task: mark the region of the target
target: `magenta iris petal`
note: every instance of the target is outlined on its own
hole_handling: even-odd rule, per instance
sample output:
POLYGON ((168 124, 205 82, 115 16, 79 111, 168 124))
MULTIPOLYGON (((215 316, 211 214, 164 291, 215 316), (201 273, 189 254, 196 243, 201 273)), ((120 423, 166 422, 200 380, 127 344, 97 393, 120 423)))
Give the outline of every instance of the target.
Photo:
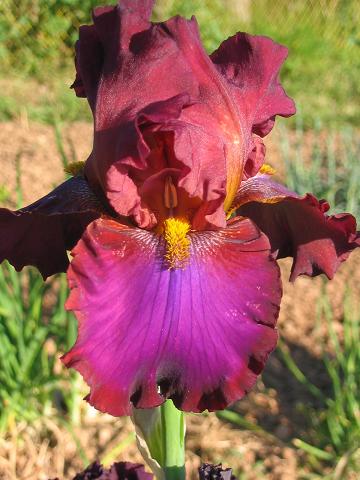
POLYGON ((69 263, 66 251, 73 248, 90 222, 99 217, 104 208, 90 190, 84 177, 78 176, 68 180, 44 197, 31 205, 16 211, 5 209, 0 209, 0 263, 6 259, 19 271, 26 265, 32 265, 37 267, 45 278, 55 273, 66 271, 69 263))
POLYGON ((160 404, 169 396, 178 407, 187 411, 196 411, 220 409, 243 396, 253 385, 277 339, 274 327, 278 315, 281 289, 278 267, 269 252, 269 242, 249 220, 233 222, 226 230, 191 234, 191 250, 190 263, 183 269, 169 270, 163 260, 163 243, 156 235, 142 230, 126 227, 112 220, 100 219, 91 224, 74 250, 75 256, 68 273, 71 290, 67 308, 74 311, 79 321, 79 332, 76 344, 64 358, 65 365, 77 368, 90 386, 89 402, 100 410, 116 415, 130 414, 131 402, 138 408, 149 408, 160 404))
POLYGON ((251 218, 269 238, 273 252, 278 259, 289 256, 294 258, 290 279, 292 282, 301 274, 313 276, 323 273, 331 280, 340 264, 347 258, 351 251, 360 245, 360 238, 356 231, 356 221, 351 214, 326 215, 330 205, 324 200, 320 201, 310 194, 299 198, 295 193, 293 197, 288 197, 277 203, 272 204, 255 202, 244 205, 237 210, 238 214, 251 218))

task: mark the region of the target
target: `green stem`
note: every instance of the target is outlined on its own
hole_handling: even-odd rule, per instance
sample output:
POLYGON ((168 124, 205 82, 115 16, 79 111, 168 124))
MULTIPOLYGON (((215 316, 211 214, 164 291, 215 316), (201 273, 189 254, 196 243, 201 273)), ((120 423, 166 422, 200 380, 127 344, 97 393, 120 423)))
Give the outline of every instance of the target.
POLYGON ((185 427, 184 414, 176 408, 171 400, 167 400, 162 406, 149 409, 134 409, 131 417, 136 429, 137 444, 144 459, 152 470, 158 480, 185 480, 185 427))
POLYGON ((185 465, 184 438, 184 414, 175 407, 172 401, 168 400, 160 407, 161 413, 162 434, 163 458, 163 467, 166 480, 185 480, 185 465))

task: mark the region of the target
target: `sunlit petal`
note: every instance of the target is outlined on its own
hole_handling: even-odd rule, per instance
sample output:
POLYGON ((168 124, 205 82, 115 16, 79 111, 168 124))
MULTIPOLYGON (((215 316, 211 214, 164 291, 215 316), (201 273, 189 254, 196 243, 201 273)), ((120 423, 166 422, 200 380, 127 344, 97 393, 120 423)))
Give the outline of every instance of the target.
POLYGON ((101 219, 91 224, 74 251, 75 257, 69 270, 69 279, 72 290, 67 307, 75 312, 79 321, 79 336, 74 348, 64 357, 65 364, 79 370, 91 388, 89 400, 96 408, 114 415, 130 414, 131 403, 140 408, 154 407, 170 397, 180 409, 192 411, 212 410, 222 408, 241 397, 251 388, 276 343, 277 335, 274 328, 279 309, 281 290, 278 267, 270 255, 268 241, 249 220, 232 223, 226 230, 191 234, 190 264, 183 268, 168 269, 164 257, 164 242, 153 234, 137 229, 131 229, 113 221, 101 219))

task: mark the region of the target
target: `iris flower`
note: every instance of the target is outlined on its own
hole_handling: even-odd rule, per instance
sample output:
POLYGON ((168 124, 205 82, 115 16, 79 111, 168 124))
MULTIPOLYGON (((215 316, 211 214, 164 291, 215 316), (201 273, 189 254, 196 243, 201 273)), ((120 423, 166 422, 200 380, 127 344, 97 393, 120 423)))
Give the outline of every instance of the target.
POLYGON ((145 471, 143 465, 139 464, 135 464, 128 462, 117 462, 112 464, 110 468, 106 468, 98 462, 94 462, 83 471, 77 474, 72 480, 153 480, 153 475, 145 471))
POLYGON ((276 114, 287 117, 295 113, 294 103, 285 93, 279 81, 279 71, 288 51, 268 38, 239 33, 223 42, 209 57, 201 44, 196 20, 176 17, 162 23, 150 23, 153 0, 123 0, 119 5, 95 9, 91 26, 82 26, 76 48, 76 78, 73 87, 78 96, 87 98, 94 117, 94 139, 92 151, 85 164, 70 165, 73 176, 42 199, 19 211, 0 210, 0 260, 8 259, 18 271, 25 265, 35 265, 45 277, 66 270, 71 291, 66 307, 75 313, 79 324, 77 342, 63 358, 65 365, 78 369, 90 387, 88 401, 98 409, 116 416, 129 414, 132 408, 154 408, 170 397, 179 409, 196 412, 221 409, 242 396, 253 386, 277 340, 276 324, 282 292, 277 258, 293 256, 291 280, 302 274, 313 276, 324 272, 331 279, 342 260, 359 244, 354 217, 347 214, 327 216, 328 204, 309 194, 302 198, 271 180, 271 169, 264 162, 265 149, 261 139, 271 131, 276 114), (73 250, 70 266, 67 250, 73 250))

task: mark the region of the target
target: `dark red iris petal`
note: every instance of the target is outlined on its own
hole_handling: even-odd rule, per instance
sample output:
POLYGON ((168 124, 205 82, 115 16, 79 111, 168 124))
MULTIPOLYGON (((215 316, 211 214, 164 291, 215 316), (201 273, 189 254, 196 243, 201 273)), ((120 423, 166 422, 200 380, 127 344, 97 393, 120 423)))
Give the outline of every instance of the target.
MULTIPOLYGON (((178 170, 173 181, 184 194, 182 200, 192 198, 189 202, 183 201, 183 210, 189 208, 195 211, 203 201, 205 205, 197 216, 196 224, 225 226, 225 218, 221 206, 225 195, 226 161, 235 157, 232 151, 240 122, 228 96, 227 88, 203 49, 199 37, 196 22, 177 17, 163 24, 152 24, 144 20, 145 10, 137 12, 134 5, 124 1, 116 8, 95 13, 93 29, 81 31, 77 52, 78 77, 75 84, 81 94, 80 78, 94 112, 95 126, 94 150, 86 166, 86 175, 94 189, 101 188, 118 214, 132 216, 141 228, 152 228, 159 219, 159 203, 157 196, 164 191, 164 179, 173 172, 166 172, 166 168, 174 168, 178 170), (95 56, 102 50, 101 60, 85 61, 90 55, 95 56), (157 148, 160 161, 154 166, 154 152, 157 148), (99 45, 91 53, 91 45, 96 37, 99 45), (157 179, 151 192, 151 178, 157 179), (166 150, 159 148, 159 143, 166 146, 166 150), (145 197, 143 185, 147 180, 145 197), (82 57, 86 65, 82 66, 82 57)), ((241 150, 243 141, 238 140, 236 149, 241 150)), ((236 157, 237 163, 241 158, 241 151, 236 157)))
MULTIPOLYGON (((104 131, 98 137, 106 148, 106 156, 113 147, 122 152, 122 159, 110 166, 107 178, 108 197, 115 210, 124 215, 131 215, 140 227, 149 229, 161 222, 169 215, 164 203, 165 183, 170 176, 177 190, 178 201, 172 215, 185 216, 197 228, 207 226, 225 226, 225 215, 221 207, 225 194, 225 180, 226 172, 224 147, 215 130, 205 131, 194 121, 196 116, 205 117, 207 112, 201 110, 201 105, 193 102, 187 94, 183 94, 149 105, 137 114, 134 122, 126 124, 120 137, 115 136, 113 131, 104 131), (215 166, 209 160, 215 157, 219 160, 215 166), (193 118, 192 123, 187 120, 193 118)), ((89 165, 98 166, 98 162, 92 158, 89 165)))
MULTIPOLYGON (((243 180, 249 179, 257 174, 264 163, 266 149, 265 145, 260 137, 253 135, 252 142, 252 148, 245 163, 243 175, 243 180)), ((233 202, 236 203, 236 200, 233 202)))
POLYGON ((273 252, 277 258, 281 258, 290 256, 294 259, 290 278, 291 282, 299 275, 303 274, 315 276, 324 272, 330 280, 333 277, 340 264, 347 258, 351 251, 360 245, 359 235, 356 231, 356 220, 351 214, 326 215, 329 208, 328 203, 323 200, 319 201, 313 196, 308 193, 305 197, 297 198, 286 197, 278 203, 263 203, 253 202, 245 204, 237 210, 238 214, 248 217, 254 221, 258 226, 269 238, 273 252))
POLYGON ((285 94, 279 82, 278 71, 286 55, 286 49, 265 38, 240 35, 228 40, 209 58, 201 43, 195 19, 187 20, 177 16, 163 23, 151 23, 149 19, 153 2, 149 0, 142 3, 125 0, 115 7, 105 7, 95 10, 94 25, 81 28, 76 51, 77 76, 73 86, 79 96, 86 94, 94 115, 95 130, 93 151, 86 166, 86 174, 94 191, 102 191, 118 214, 132 216, 139 227, 150 229, 160 222, 158 193, 165 188, 162 183, 175 158, 178 171, 173 179, 175 186, 183 191, 184 210, 190 209, 194 217, 193 225, 196 229, 223 228, 225 224, 223 203, 228 208, 241 180, 245 165, 245 177, 251 176, 261 165, 264 152, 260 142, 252 139, 252 131, 262 135, 270 130, 275 114, 288 116, 294 112, 293 103, 285 94), (154 159, 154 144, 161 142, 154 129, 166 134, 166 151, 152 176, 157 182, 147 181, 145 196, 143 185, 147 170, 147 163, 154 159), (141 127, 141 115, 150 110, 157 118, 145 133, 141 127), (175 102, 179 108, 168 108, 175 102))
POLYGON ((99 217, 104 208, 90 190, 86 181, 81 175, 68 180, 44 197, 33 204, 16 211, 5 209, 0 209, 0 263, 6 259, 19 271, 26 265, 36 266, 45 278, 55 273, 66 271, 69 263, 66 251, 73 248, 90 222, 99 217))
POLYGON ((219 70, 228 81, 232 88, 232 92, 238 102, 240 110, 252 127, 252 132, 262 137, 268 134, 273 127, 276 115, 287 117, 292 115, 296 112, 293 100, 287 96, 280 83, 279 72, 282 65, 287 56, 288 51, 286 47, 276 43, 268 37, 254 36, 244 33, 239 33, 224 41, 220 46, 211 56, 212 61, 216 64, 219 70))
POLYGON ((212 464, 202 464, 199 470, 199 480, 236 480, 236 477, 232 473, 232 468, 227 468, 223 469, 221 464, 214 465, 212 464))
POLYGON ((129 43, 131 36, 136 33, 149 28, 150 24, 149 20, 154 0, 122 0, 120 6, 103 6, 95 9, 93 15, 94 21, 96 25, 84 25, 80 27, 79 34, 79 39, 76 44, 76 56, 75 60, 76 72, 76 78, 72 86, 79 97, 87 97, 90 105, 93 111, 95 110, 96 99, 98 86, 104 67, 109 74, 112 70, 111 63, 111 52, 116 58, 116 52, 121 42, 124 47, 129 43))
POLYGON ((94 110, 96 101, 96 94, 103 62, 103 50, 94 26, 85 25, 80 27, 79 34, 79 39, 76 43, 75 48, 76 54, 75 58, 76 74, 75 80, 71 87, 74 88, 75 92, 78 97, 87 97, 89 102, 90 107, 94 110))
POLYGON ((72 480, 153 480, 153 475, 145 471, 143 465, 129 462, 116 462, 109 468, 104 468, 99 462, 95 462, 90 465, 82 472, 78 473, 72 480))

